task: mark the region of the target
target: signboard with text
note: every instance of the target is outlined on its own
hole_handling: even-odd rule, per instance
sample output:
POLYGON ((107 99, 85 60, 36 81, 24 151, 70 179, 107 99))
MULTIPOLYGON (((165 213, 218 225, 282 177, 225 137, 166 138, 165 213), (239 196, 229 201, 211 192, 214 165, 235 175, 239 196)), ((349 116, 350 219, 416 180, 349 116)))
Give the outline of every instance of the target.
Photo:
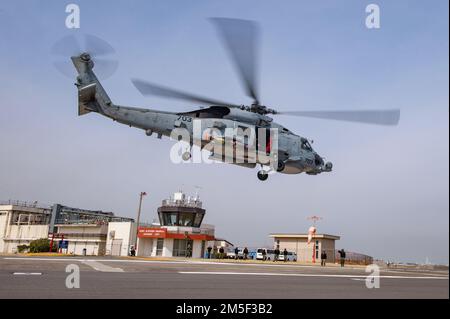
POLYGON ((138 237, 141 238, 165 238, 167 233, 167 230, 162 228, 150 228, 141 227, 138 231, 138 237))
POLYGON ((68 249, 68 241, 66 240, 62 240, 60 241, 59 242, 59 248, 62 249, 68 249))

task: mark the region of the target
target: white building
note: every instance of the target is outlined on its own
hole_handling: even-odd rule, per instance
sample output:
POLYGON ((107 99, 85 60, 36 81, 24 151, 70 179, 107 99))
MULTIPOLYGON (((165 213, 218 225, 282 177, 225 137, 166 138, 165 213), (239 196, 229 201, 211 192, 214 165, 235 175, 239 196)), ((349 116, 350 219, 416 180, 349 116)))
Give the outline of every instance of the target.
POLYGON ((58 236, 54 239, 56 246, 60 240, 68 241, 68 246, 64 252, 69 254, 76 255, 101 256, 106 254, 106 248, 108 225, 104 224, 66 224, 62 225, 55 225, 57 228, 57 232, 58 236))
POLYGON ((29 245, 30 242, 34 240, 48 237, 48 233, 50 218, 51 217, 50 208, 39 208, 29 204, 10 204, 0 204, 0 253, 16 253, 18 245, 29 245))
POLYGON ((202 203, 198 197, 187 197, 181 192, 177 192, 170 198, 162 201, 162 206, 158 208, 158 215, 160 223, 149 227, 139 227, 138 235, 137 254, 139 256, 186 257, 201 258, 205 257, 206 251, 208 246, 213 246, 215 238, 214 235, 215 230, 213 225, 202 224, 205 211, 202 207, 202 203))
POLYGON ((159 256, 164 257, 183 257, 204 258, 207 247, 214 245, 214 226, 205 224, 200 227, 161 226, 157 227, 140 227, 138 235, 137 255, 142 256, 155 257, 159 256))
POLYGON ((128 256, 132 245, 134 245, 136 237, 136 223, 132 222, 110 222, 108 225, 108 231, 106 245, 106 255, 119 256, 128 256))
POLYGON ((220 248, 223 248, 225 252, 226 252, 234 248, 234 244, 224 239, 218 238, 216 238, 214 242, 214 247, 213 245, 214 252, 216 252, 220 250, 220 248))
POLYGON ((278 248, 282 251, 285 249, 296 254, 297 256, 297 261, 316 262, 316 261, 320 262, 321 254, 322 252, 326 252, 328 262, 335 262, 335 241, 340 239, 340 236, 325 234, 315 234, 309 244, 308 241, 308 234, 297 234, 275 233, 270 235, 274 240, 274 248, 278 248))
POLYGON ((115 240, 112 246, 123 238, 123 248, 119 255, 127 255, 130 242, 134 241, 135 236, 130 228, 136 229, 133 219, 115 216, 112 212, 92 211, 55 204, 47 207, 37 207, 37 203, 30 203, 14 201, 0 202, 0 253, 17 253, 19 245, 29 245, 31 241, 44 238, 48 238, 51 242, 51 246, 59 248, 62 241, 69 245, 61 247, 61 252, 77 255, 107 255, 108 224, 111 223, 116 236, 111 236, 111 240, 115 240))

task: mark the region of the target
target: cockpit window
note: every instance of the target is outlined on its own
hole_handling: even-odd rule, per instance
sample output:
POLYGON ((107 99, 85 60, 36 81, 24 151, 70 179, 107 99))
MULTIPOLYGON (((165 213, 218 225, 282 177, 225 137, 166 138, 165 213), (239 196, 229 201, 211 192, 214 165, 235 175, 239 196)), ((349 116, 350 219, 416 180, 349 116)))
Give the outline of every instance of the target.
POLYGON ((312 148, 309 142, 305 139, 304 138, 301 142, 301 148, 304 150, 308 151, 312 151, 312 148))

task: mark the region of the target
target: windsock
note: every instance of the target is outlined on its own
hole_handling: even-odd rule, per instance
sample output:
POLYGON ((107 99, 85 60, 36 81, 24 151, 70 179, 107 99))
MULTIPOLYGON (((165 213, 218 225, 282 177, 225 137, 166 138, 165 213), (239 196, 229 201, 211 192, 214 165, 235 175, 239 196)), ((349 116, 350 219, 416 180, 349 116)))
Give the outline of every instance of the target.
POLYGON ((315 236, 316 231, 316 227, 312 226, 311 226, 308 231, 308 245, 311 241, 314 234, 315 236))

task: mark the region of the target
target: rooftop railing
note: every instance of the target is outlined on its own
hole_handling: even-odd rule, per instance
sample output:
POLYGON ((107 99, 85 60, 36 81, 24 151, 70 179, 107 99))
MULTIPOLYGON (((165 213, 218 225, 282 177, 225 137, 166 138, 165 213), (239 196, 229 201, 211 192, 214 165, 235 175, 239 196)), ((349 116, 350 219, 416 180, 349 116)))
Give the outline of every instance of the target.
POLYGON ((0 200, 0 205, 11 205, 23 207, 34 208, 47 209, 51 209, 51 205, 40 203, 36 201, 32 202, 22 201, 17 200, 13 200, 9 199, 10 200, 0 200))
POLYGON ((187 207, 202 208, 202 202, 198 200, 192 199, 174 200, 176 199, 167 199, 162 201, 162 206, 177 207, 187 207))

